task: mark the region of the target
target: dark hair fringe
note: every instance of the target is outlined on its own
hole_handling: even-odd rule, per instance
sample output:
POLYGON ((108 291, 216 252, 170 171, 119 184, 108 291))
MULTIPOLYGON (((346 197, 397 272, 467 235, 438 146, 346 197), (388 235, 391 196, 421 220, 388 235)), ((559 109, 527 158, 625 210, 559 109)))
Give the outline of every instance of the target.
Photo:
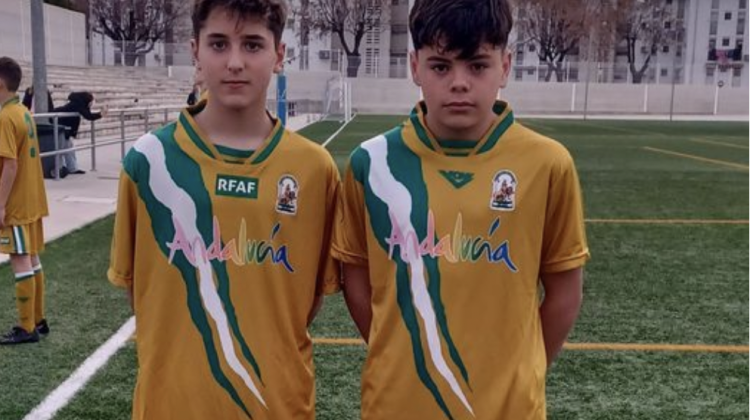
POLYGON ((197 40, 202 29, 211 12, 218 9, 223 9, 229 12, 231 16, 238 18, 238 23, 244 19, 253 18, 260 18, 265 22, 269 30, 273 33, 275 43, 278 45, 281 40, 282 35, 287 19, 287 6, 284 0, 195 0, 192 14, 193 36, 197 40))
POLYGON ((508 45, 509 34, 513 25, 513 19, 510 5, 507 0, 416 0, 409 17, 410 30, 414 46, 417 51, 426 46, 436 47, 441 54, 447 51, 459 51, 458 59, 467 59, 474 55, 482 43, 488 43, 496 47, 504 48, 508 45))

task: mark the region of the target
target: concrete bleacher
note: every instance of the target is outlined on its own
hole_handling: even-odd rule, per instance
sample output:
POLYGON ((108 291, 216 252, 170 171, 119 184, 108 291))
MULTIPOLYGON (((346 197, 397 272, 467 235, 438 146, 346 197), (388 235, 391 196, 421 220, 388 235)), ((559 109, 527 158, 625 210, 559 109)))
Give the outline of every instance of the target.
MULTIPOLYGON (((190 82, 180 79, 170 78, 166 68, 120 67, 102 67, 98 66, 82 67, 47 66, 47 80, 56 105, 64 104, 69 93, 75 91, 91 91, 99 104, 106 104, 112 109, 123 109, 148 106, 178 106, 184 104, 191 87, 190 82)), ((24 73, 23 89, 33 81, 33 71, 30 63, 21 63, 24 73)))
MULTIPOLYGON (((60 106, 66 103, 68 94, 75 91, 90 91, 95 97, 94 111, 106 105, 110 111, 108 116, 96 122, 97 140, 119 136, 121 132, 121 112, 126 112, 126 136, 133 136, 144 132, 146 125, 145 108, 160 108, 167 107, 176 109, 185 105, 187 96, 192 86, 190 82, 183 79, 170 78, 166 68, 121 67, 100 67, 96 66, 84 67, 47 66, 47 78, 48 88, 51 92, 55 106, 60 106)), ((21 92, 33 82, 33 71, 31 63, 21 63, 24 74, 21 92)), ((148 127, 152 128, 161 124, 165 119, 163 112, 149 111, 148 127)), ((90 135, 90 124, 82 121, 78 139, 88 139, 90 135)), ((174 113, 169 113, 168 118, 174 117, 174 113)))

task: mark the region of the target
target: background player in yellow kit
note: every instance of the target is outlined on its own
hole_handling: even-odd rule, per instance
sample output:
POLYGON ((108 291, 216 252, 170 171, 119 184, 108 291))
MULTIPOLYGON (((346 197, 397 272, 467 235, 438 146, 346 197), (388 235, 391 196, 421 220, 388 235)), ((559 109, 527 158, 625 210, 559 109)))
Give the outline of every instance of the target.
POLYGON ((274 72, 280 71, 285 52, 281 37, 287 14, 284 3, 276 0, 197 0, 193 12, 195 58, 211 98, 183 111, 177 121, 139 139, 125 158, 121 179, 109 275, 110 281, 129 290, 134 306, 138 335, 137 343, 139 370, 133 405, 133 419, 256 419, 314 419, 314 384, 311 340, 306 330, 323 293, 338 289, 338 273, 329 254, 331 230, 339 182, 338 173, 332 158, 323 148, 287 130, 265 108, 267 89, 274 72))
POLYGON ((410 15, 410 27, 415 51, 410 58, 414 80, 425 96, 403 125, 363 143, 352 155, 344 180, 334 237, 333 255, 344 264, 344 290, 349 309, 369 348, 362 378, 362 419, 440 419, 545 419, 545 373, 561 348, 578 315, 582 297, 582 267, 589 256, 585 237, 580 187, 573 162, 565 147, 516 123, 510 104, 496 100, 498 91, 506 85, 511 64, 507 43, 512 24, 511 11, 506 0, 416 0, 410 15))
POLYGON ((44 298, 45 281, 39 257, 44 248, 42 218, 48 215, 48 210, 37 136, 36 127, 27 108, 21 104, 17 93, 22 77, 22 71, 17 62, 7 57, 1 57, 0 63, 0 252, 10 255, 10 263, 15 276, 16 304, 19 316, 19 323, 0 338, 0 345, 39 342, 39 333, 46 335, 50 331, 44 316, 45 306, 44 298))

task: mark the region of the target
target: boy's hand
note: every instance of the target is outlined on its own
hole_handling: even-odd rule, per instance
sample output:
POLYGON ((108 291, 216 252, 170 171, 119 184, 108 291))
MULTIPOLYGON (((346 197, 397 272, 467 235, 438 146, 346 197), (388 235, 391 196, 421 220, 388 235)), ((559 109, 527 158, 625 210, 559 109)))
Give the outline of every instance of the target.
POLYGON ((101 113, 102 117, 106 117, 108 114, 108 105, 104 105, 101 111, 101 113))

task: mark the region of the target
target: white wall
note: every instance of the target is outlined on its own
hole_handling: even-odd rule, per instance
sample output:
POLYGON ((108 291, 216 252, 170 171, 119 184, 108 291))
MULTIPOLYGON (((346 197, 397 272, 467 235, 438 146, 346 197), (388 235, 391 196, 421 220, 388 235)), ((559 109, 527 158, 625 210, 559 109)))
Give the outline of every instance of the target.
MULTIPOLYGON (((45 4, 44 9, 45 16, 46 54, 47 64, 54 65, 83 66, 87 65, 85 22, 85 14, 75 12, 45 4)), ((29 62, 33 60, 32 53, 31 20, 30 16, 31 8, 29 0, 0 0, 0 55, 9 56, 17 60, 29 62)))
MULTIPOLYGON (((590 83, 586 102, 586 86, 582 83, 540 83, 512 83, 501 92, 501 97, 509 102, 518 114, 582 114, 585 106, 589 112, 597 114, 660 115, 669 115, 672 91, 671 85, 597 84, 590 83)), ((348 79, 352 86, 352 106, 356 112, 372 113, 402 114, 409 111, 414 105, 419 97, 419 91, 411 81, 403 79, 358 79, 348 79)), ((714 113, 716 86, 675 85, 674 108, 675 114, 691 115, 710 115, 714 113)), ((721 115, 746 115, 750 112, 747 89, 726 86, 719 91, 717 113, 721 115)))

